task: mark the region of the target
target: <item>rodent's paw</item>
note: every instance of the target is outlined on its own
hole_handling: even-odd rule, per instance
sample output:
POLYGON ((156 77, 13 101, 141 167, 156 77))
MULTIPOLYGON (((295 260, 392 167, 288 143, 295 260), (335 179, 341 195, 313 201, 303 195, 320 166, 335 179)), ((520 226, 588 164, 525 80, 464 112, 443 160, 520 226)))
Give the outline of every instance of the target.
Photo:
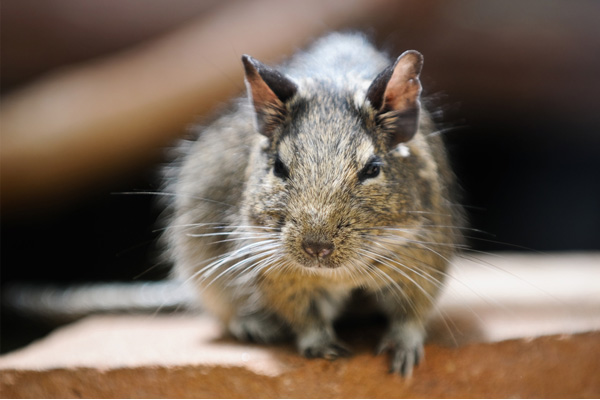
POLYGON ((387 352, 391 353, 390 373, 398 373, 405 377, 411 377, 414 366, 418 366, 424 357, 424 349, 423 344, 424 336, 421 330, 414 329, 410 326, 403 326, 398 329, 392 329, 384 336, 376 350, 376 354, 387 352))
POLYGON ((313 338, 307 337, 299 341, 299 351, 304 357, 311 358, 324 358, 329 360, 333 360, 340 357, 347 357, 352 354, 351 350, 346 345, 334 338, 330 338, 325 336, 323 337, 315 337, 313 338))
POLYGON ((422 345, 411 348, 407 348, 390 339, 383 339, 377 350, 377 354, 380 354, 384 352, 391 352, 392 358, 390 368, 390 373, 399 373, 405 377, 409 377, 412 375, 412 371, 414 367, 419 365, 424 356, 424 350, 422 345))
POLYGON ((267 316, 260 314, 254 314, 252 315, 234 318, 230 321, 228 327, 231 334, 241 341, 260 343, 271 343, 280 341, 286 337, 286 331, 280 322, 275 317, 267 316))
POLYGON ((333 360, 340 357, 348 357, 353 353, 349 350, 347 346, 339 342, 331 343, 307 347, 308 348, 301 349, 302 355, 308 358, 324 358, 329 360, 333 360))

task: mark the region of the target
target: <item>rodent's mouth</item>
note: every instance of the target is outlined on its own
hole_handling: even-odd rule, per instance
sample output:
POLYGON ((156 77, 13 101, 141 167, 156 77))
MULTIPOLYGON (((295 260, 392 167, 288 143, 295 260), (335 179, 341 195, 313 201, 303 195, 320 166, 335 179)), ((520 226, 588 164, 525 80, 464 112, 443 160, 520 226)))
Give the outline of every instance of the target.
POLYGON ((298 266, 304 269, 313 271, 320 270, 333 270, 341 268, 344 264, 340 262, 340 260, 336 258, 330 258, 328 257, 324 258, 317 257, 313 258, 305 258, 295 259, 298 266))
POLYGON ((320 261, 314 261, 312 262, 303 264, 303 268, 319 270, 323 270, 325 269, 330 270, 335 269, 341 267, 341 265, 328 262, 320 261))

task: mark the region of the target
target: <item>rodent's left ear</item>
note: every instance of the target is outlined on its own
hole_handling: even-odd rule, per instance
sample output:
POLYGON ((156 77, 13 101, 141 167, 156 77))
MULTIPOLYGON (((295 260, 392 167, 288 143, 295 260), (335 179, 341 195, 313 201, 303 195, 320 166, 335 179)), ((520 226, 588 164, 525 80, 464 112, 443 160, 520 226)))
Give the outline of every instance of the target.
POLYGON ((269 67, 248 55, 243 55, 242 60, 245 71, 245 79, 249 98, 254 106, 256 117, 256 123, 258 132, 270 138, 272 137, 273 131, 286 117, 286 112, 285 103, 295 95, 298 89, 296 84, 287 77, 278 71, 269 67))
POLYGON ((420 96, 422 88, 419 78, 423 63, 423 57, 418 51, 410 50, 400 55, 394 64, 382 71, 372 82, 365 96, 377 113, 378 123, 388 136, 390 149, 398 144, 412 139, 418 128, 420 108, 420 96))

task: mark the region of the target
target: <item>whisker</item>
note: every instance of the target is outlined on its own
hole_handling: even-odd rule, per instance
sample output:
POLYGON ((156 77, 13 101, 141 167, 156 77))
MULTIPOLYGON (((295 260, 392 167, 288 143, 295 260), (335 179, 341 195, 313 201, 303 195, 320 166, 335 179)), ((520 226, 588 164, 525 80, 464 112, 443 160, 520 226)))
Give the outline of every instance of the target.
MULTIPOLYGON (((229 267, 224 270, 218 275, 211 280, 206 286, 207 287, 211 286, 213 283, 223 276, 228 274, 232 272, 237 272, 236 269, 242 266, 247 263, 251 263, 256 260, 260 259, 266 255, 274 254, 276 250, 267 250, 245 259, 238 262, 229 267)), ((205 276, 204 279, 208 279, 208 276, 205 276)))
MULTIPOLYGON (((186 234, 186 236, 191 237, 199 237, 197 238, 203 237, 226 236, 241 235, 241 238, 235 238, 235 240, 248 238, 248 232, 230 231, 226 232, 218 232, 198 234, 186 234)), ((257 237, 266 237, 264 238, 278 237, 277 233, 260 233, 252 233, 257 237)))
MULTIPOLYGON (((417 282, 404 271, 392 264, 395 263, 415 273, 412 269, 401 263, 388 257, 372 252, 363 249, 360 253, 365 256, 370 258, 377 263, 380 263, 392 269, 393 271, 397 272, 417 287, 429 300, 433 302, 433 297, 417 282)), ((396 282, 391 277, 390 280, 394 282, 399 291, 403 291, 396 282)), ((372 268, 373 271, 377 270, 377 268, 372 268)), ((378 270, 382 273, 384 271, 378 270)))
POLYGON ((210 275, 215 270, 222 266, 228 262, 232 261, 241 257, 252 254, 255 248, 265 245, 261 242, 256 243, 251 243, 247 245, 242 247, 209 259, 204 262, 212 261, 207 265, 203 267, 194 273, 189 279, 196 279, 198 276, 206 274, 210 275))
POLYGON ((159 191, 136 191, 134 192, 113 192, 110 194, 117 195, 149 195, 171 197, 186 197, 211 203, 223 205, 230 207, 238 207, 235 205, 231 204, 211 199, 202 197, 194 196, 184 193, 180 193, 159 191))

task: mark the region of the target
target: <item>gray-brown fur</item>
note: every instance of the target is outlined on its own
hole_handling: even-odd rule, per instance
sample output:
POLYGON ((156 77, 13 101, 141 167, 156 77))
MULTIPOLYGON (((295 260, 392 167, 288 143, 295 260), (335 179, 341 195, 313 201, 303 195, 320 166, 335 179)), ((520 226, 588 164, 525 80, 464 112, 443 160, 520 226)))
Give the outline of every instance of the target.
POLYGON ((177 275, 196 286, 201 305, 221 319, 233 335, 243 340, 272 341, 292 332, 301 353, 307 356, 334 358, 349 352, 337 339, 331 323, 341 312, 352 291, 359 288, 372 295, 390 319, 390 327, 378 350, 392 353, 392 370, 408 376, 421 357, 426 319, 444 279, 446 269, 459 239, 460 211, 450 197, 453 176, 447 164, 443 144, 426 112, 420 109, 418 76, 423 58, 416 52, 407 53, 396 63, 405 65, 404 71, 357 34, 333 34, 321 39, 278 69, 271 70, 250 57, 244 57, 250 101, 242 98, 231 110, 203 129, 197 141, 193 142, 170 184, 175 193, 172 218, 166 234, 177 275), (383 88, 372 88, 374 79, 390 65, 395 75, 388 71, 383 79, 383 88))

